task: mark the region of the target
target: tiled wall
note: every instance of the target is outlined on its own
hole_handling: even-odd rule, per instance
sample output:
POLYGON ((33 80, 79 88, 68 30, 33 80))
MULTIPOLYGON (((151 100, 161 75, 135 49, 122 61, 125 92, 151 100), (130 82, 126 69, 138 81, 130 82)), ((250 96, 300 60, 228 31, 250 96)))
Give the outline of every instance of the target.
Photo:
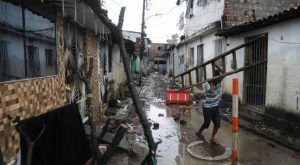
POLYGON ((41 114, 53 109, 63 106, 65 101, 65 94, 64 71, 63 55, 64 53, 62 40, 63 32, 63 26, 58 26, 63 24, 63 20, 60 14, 57 13, 57 47, 58 69, 58 75, 41 78, 31 79, 5 83, 0 83, 0 148, 4 155, 4 160, 5 164, 9 163, 16 158, 16 155, 19 150, 19 135, 13 127, 11 127, 10 120, 8 119, 8 115, 13 117, 20 116, 22 119, 41 114))
POLYGON ((91 80, 92 96, 93 94, 92 100, 92 104, 94 111, 94 118, 98 123, 101 119, 102 113, 102 109, 100 100, 99 89, 99 83, 98 64, 98 59, 97 57, 98 53, 97 48, 98 50, 97 43, 97 39, 94 33, 87 31, 86 30, 85 37, 84 41, 85 40, 84 44, 85 50, 85 55, 87 58, 88 65, 87 66, 88 68, 90 59, 92 56, 94 60, 94 66, 92 74, 91 80))

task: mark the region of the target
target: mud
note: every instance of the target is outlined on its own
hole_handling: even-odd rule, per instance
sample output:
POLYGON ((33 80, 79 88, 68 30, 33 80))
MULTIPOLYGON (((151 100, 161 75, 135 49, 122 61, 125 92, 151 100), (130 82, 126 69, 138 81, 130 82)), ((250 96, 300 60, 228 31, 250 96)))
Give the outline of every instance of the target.
POLYGON ((225 148, 223 146, 216 144, 212 144, 205 141, 203 143, 190 147, 191 150, 194 154, 199 155, 214 157, 219 156, 225 153, 225 148))

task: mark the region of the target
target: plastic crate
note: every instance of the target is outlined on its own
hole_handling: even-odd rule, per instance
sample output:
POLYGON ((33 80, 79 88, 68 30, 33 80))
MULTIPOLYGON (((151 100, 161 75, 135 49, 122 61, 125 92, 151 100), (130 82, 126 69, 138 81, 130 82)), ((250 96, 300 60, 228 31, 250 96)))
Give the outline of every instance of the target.
POLYGON ((166 103, 167 105, 172 104, 189 105, 190 103, 190 92, 187 88, 187 90, 178 91, 180 90, 172 89, 167 89, 166 92, 166 103))

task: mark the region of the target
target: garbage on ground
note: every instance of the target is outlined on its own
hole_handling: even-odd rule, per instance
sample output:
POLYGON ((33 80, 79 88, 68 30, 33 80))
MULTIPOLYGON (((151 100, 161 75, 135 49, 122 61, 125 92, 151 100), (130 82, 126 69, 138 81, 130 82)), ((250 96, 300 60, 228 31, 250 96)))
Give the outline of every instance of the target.
POLYGON ((106 152, 109 146, 109 144, 100 144, 99 147, 100 153, 103 154, 106 152))
POLYGON ((153 129, 159 129, 159 123, 153 123, 153 129))
POLYGON ((186 125, 187 122, 184 120, 180 120, 180 124, 182 125, 186 125))
POLYGON ((180 114, 177 114, 173 116, 175 121, 178 121, 180 118, 180 114))

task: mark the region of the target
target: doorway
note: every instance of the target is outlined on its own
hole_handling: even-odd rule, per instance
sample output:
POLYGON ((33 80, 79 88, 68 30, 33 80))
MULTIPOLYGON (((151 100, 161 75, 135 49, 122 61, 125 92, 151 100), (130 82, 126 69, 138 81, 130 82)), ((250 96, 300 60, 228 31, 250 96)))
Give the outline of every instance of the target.
MULTIPOLYGON (((265 64, 258 65, 249 69, 245 70, 244 75, 244 99, 244 103, 252 108, 264 109, 266 97, 266 93, 267 63, 263 63, 265 64)), ((268 40, 266 36, 263 38, 258 40, 252 44, 246 47, 245 52, 245 66, 253 64, 267 59, 268 40)), ((260 36, 261 35, 259 35, 255 36, 248 37, 244 40, 247 42, 260 36)))

